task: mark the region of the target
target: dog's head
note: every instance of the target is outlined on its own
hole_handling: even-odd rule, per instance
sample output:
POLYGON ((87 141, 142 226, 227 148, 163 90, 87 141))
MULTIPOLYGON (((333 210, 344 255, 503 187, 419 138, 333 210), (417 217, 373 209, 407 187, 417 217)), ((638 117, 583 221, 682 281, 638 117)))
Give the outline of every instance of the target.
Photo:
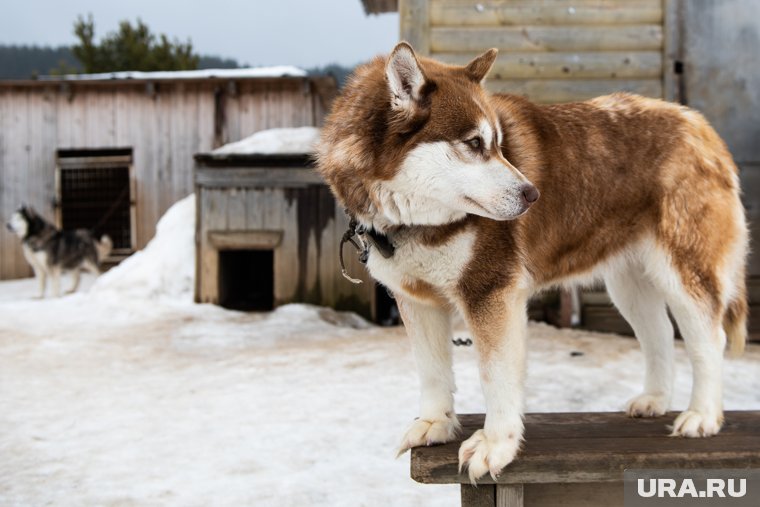
POLYGON ((7 229, 15 234, 22 239, 26 238, 30 234, 31 234, 37 223, 42 220, 33 208, 27 205, 23 205, 12 214, 10 219, 6 224, 7 229))
POLYGON ((399 43, 387 58, 378 58, 357 70, 338 99, 325 125, 319 151, 319 170, 343 204, 362 221, 381 228, 394 225, 432 225, 446 223, 471 213, 496 220, 511 220, 523 214, 538 197, 538 190, 501 154, 502 134, 499 119, 489 104, 489 96, 481 86, 497 55, 496 49, 489 50, 465 66, 453 66, 418 57, 407 43, 399 43))

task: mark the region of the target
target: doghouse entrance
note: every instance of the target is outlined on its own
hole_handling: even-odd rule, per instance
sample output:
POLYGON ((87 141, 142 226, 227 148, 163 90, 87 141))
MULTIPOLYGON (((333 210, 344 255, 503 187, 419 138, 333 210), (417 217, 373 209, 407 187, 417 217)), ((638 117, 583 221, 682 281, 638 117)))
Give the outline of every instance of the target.
POLYGON ((131 176, 132 150, 128 148, 118 149, 74 149, 58 150, 57 161, 56 183, 58 198, 57 217, 58 225, 64 229, 70 230, 79 228, 93 231, 97 238, 105 234, 112 238, 114 254, 128 254, 132 252, 134 245, 133 214, 133 202, 131 176))
POLYGON ((226 308, 245 311, 268 311, 274 308, 274 250, 219 250, 219 304, 226 308))

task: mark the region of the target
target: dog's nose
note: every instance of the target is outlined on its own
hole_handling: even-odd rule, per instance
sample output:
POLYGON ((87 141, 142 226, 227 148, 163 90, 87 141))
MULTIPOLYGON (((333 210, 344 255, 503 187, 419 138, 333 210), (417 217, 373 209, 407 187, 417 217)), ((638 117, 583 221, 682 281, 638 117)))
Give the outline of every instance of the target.
POLYGON ((522 187, 521 194, 525 204, 529 206, 539 199, 540 194, 536 187, 531 184, 527 184, 522 187))

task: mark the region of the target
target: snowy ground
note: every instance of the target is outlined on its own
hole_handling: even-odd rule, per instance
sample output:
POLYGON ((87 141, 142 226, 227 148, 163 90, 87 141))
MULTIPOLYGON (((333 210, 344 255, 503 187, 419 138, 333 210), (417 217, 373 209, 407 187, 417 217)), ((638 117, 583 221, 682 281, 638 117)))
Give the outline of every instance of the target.
MULTIPOLYGON (((375 328, 355 317, 304 305, 289 305, 269 314, 245 314, 190 302, 186 268, 168 269, 171 260, 188 259, 167 247, 192 249, 186 218, 193 215, 190 199, 159 225, 159 236, 146 250, 96 282, 87 278, 82 292, 56 300, 31 300, 37 287, 31 279, 0 284, 0 506, 235 506, 252 505, 387 506, 459 505, 457 487, 419 485, 409 478, 408 455, 394 460, 395 446, 417 411, 417 382, 410 348, 401 328, 375 328), (173 272, 180 280, 156 282, 149 273, 173 272)), ((617 410, 639 390, 642 360, 634 340, 595 333, 557 330, 542 324, 531 324, 527 402, 528 411, 617 410)), ((743 357, 726 363, 725 409, 760 409, 760 347, 751 346, 743 357)), ((484 411, 473 348, 456 347, 455 360, 458 383, 457 410, 461 413, 484 411)), ((687 405, 690 374, 684 350, 679 343, 675 409, 687 405)))

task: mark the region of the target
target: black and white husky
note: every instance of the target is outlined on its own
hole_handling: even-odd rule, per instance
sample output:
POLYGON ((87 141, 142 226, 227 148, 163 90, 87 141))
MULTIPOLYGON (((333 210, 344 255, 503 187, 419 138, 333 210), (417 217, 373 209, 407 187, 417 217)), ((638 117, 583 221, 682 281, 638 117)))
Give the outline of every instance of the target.
POLYGON ((108 256, 112 248, 112 241, 106 234, 97 241, 89 230, 81 229, 66 231, 60 230, 44 219, 32 207, 22 206, 12 216, 6 227, 22 240, 24 256, 31 266, 39 283, 39 297, 43 298, 45 294, 47 278, 51 278, 54 297, 60 296, 60 280, 62 272, 71 272, 73 276, 73 284, 68 293, 74 293, 79 285, 81 271, 87 271, 99 274, 101 261, 108 256))

